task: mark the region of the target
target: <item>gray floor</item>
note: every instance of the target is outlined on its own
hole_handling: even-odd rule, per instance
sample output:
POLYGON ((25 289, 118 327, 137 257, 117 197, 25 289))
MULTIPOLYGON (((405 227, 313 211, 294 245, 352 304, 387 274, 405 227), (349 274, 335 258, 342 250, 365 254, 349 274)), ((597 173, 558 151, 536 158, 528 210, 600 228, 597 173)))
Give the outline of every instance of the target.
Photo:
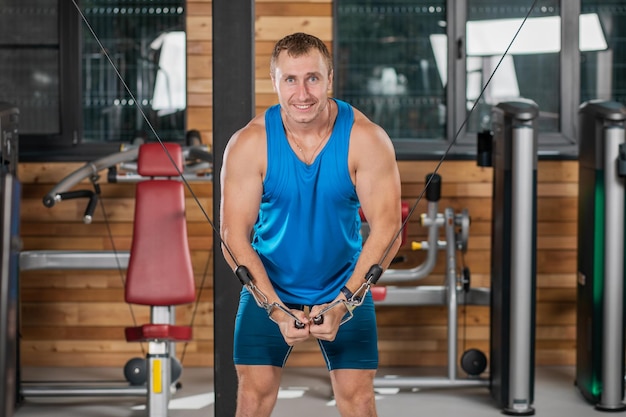
MULTIPOLYGON (((502 416, 501 410, 495 406, 486 387, 462 388, 423 389, 416 392, 404 389, 399 391, 388 389, 378 395, 377 405, 379 417, 423 416, 448 417, 477 417, 502 416)), ((296 412, 299 417, 339 417, 334 405, 326 371, 318 368, 286 368, 280 395, 273 417, 292 417, 296 412)), ((16 411, 15 417, 85 417, 128 416, 137 417, 145 415, 142 398, 127 397, 53 398, 30 397, 26 399, 16 411)), ((541 367, 536 369, 536 376, 533 407, 537 416, 550 416, 585 417, 608 414, 597 410, 584 401, 574 386, 574 369, 570 367, 541 367)), ((169 417, 214 417, 213 372, 212 368, 185 368, 181 377, 182 388, 175 393, 170 404, 169 417)), ((40 368, 23 370, 23 380, 28 381, 61 380, 82 381, 123 380, 122 370, 118 369, 101 368, 71 369, 40 368)), ((445 372, 438 374, 436 370, 411 369, 382 369, 378 375, 398 374, 416 377, 445 376, 445 372)))

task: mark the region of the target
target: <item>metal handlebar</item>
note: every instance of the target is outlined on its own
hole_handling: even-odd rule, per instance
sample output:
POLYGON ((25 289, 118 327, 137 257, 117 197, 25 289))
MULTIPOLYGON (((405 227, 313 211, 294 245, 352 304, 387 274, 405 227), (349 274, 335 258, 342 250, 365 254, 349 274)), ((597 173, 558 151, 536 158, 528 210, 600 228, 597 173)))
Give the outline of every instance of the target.
POLYGON ((92 220, 98 200, 98 195, 96 192, 89 190, 77 190, 75 191, 70 191, 57 194, 57 200, 60 201, 79 198, 88 198, 89 201, 84 213, 83 220, 85 224, 90 224, 92 220))
MULTIPOLYGON (((136 161, 138 156, 139 145, 125 145, 121 151, 87 163, 61 180, 43 197, 43 205, 51 209, 57 202, 65 200, 79 198, 89 198, 83 220, 87 224, 91 223, 98 199, 98 193, 91 190, 70 190, 85 179, 90 178, 94 184, 101 170, 108 169, 107 181, 111 183, 124 182, 137 182, 147 179, 131 171, 137 171, 136 161), (119 174, 117 168, 118 164, 130 173, 119 174)), ((199 172, 211 171, 213 157, 206 146, 198 145, 194 146, 183 147, 183 157, 190 163, 184 167, 183 175, 188 175, 195 180, 213 180, 211 175, 200 177, 195 174, 199 172)))
POLYGON ((102 170, 120 163, 137 159, 138 153, 138 147, 130 150, 113 154, 94 161, 89 162, 77 170, 71 173, 64 178, 47 193, 43 198, 43 205, 50 208, 63 199, 59 196, 68 191, 77 184, 87 178, 95 176, 102 170))

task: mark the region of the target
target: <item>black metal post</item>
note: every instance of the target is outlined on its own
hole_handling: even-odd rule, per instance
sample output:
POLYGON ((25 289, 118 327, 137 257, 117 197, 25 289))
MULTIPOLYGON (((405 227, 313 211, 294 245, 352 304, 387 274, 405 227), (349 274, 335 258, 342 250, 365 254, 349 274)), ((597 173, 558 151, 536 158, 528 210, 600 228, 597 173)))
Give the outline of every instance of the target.
MULTIPOLYGON (((213 154, 214 158, 213 203, 213 218, 219 226, 220 186, 220 174, 224 149, 231 135, 246 124, 254 114, 254 0, 231 0, 227 1, 212 1, 213 23, 213 154)), ((214 243, 214 353, 215 417, 231 417, 235 414, 237 379, 232 359, 234 322, 241 285, 226 262, 221 252, 219 240, 215 235, 214 243)))

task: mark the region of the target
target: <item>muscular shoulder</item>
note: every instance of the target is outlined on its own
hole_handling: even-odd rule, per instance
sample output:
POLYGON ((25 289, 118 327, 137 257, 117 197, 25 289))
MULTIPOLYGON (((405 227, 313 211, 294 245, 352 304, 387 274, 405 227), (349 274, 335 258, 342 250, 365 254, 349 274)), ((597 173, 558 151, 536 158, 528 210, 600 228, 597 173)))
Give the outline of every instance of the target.
POLYGON ((354 122, 351 134, 350 147, 350 154, 368 154, 375 155, 378 153, 383 153, 380 155, 392 156, 395 160, 395 153, 390 138, 383 128, 374 123, 358 110, 354 108, 354 122))
POLYGON ((264 113, 252 119, 247 125, 233 134, 228 143, 225 150, 224 159, 225 164, 230 163, 246 165, 250 168, 254 166, 260 170, 260 172, 264 172, 266 156, 266 135, 264 113))

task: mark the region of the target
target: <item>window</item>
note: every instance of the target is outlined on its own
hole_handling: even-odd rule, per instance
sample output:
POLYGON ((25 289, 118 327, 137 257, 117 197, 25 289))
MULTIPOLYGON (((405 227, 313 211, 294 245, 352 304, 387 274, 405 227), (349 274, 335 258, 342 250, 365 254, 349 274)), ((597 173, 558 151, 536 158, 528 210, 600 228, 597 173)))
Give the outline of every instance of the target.
POLYGON ((184 0, 138 0, 132 1, 80 0, 80 13, 72 1, 29 0, 7 0, 0 10, 0 62, 2 62, 0 100, 19 108, 20 160, 87 160, 117 151, 122 143, 132 143, 135 139, 154 140, 153 126, 159 136, 170 141, 183 141, 185 137, 186 59, 184 0), (99 43, 106 49, 105 55, 99 43))
POLYGON ((446 52, 439 47, 440 40, 446 36, 447 27, 446 0, 415 1, 408 0, 374 1, 350 0, 338 0, 336 14, 335 66, 336 80, 335 87, 337 97, 348 101, 386 129, 397 145, 403 142, 444 141, 446 137, 446 72, 439 67, 441 60, 446 61, 446 52))
POLYGON ((581 15, 588 15, 597 16, 604 35, 606 38, 607 48, 590 49, 581 51, 580 68, 581 102, 595 99, 612 100, 626 105, 626 6, 623 1, 617 0, 608 1, 590 0, 581 0, 581 15))
POLYGON ((502 0, 404 0, 380 1, 336 0, 336 96, 349 101, 386 129, 393 140, 399 159, 415 159, 438 157, 455 141, 450 151, 452 157, 474 157, 477 133, 491 126, 491 108, 499 102, 523 98, 535 101, 539 109, 539 156, 575 157, 577 153, 576 130, 578 107, 584 101, 596 98, 624 101, 626 57, 623 50, 625 8, 620 1, 584 0, 580 3, 560 0, 539 0, 531 11, 532 1, 502 0), (505 58, 499 61, 514 37, 515 41, 505 58), (493 77, 480 99, 480 93, 493 73, 493 77))
POLYGON ((501 102, 522 97, 535 101, 541 110, 538 121, 540 131, 554 133, 560 130, 560 102, 559 98, 561 73, 560 68, 561 31, 558 0, 543 1, 541 7, 534 10, 524 22, 528 10, 524 7, 514 8, 492 0, 469 0, 466 28, 466 88, 467 112, 465 116, 469 118, 467 129, 471 134, 491 128, 491 107, 501 102), (479 95, 492 73, 493 77, 479 100, 479 95), (519 27, 523 27, 512 44, 511 43, 519 27), (507 56, 501 58, 510 46, 507 56), (475 110, 470 116, 470 111, 474 106, 475 110), (501 66, 494 72, 499 62, 501 66))
POLYGON ((62 45, 62 40, 72 36, 67 14, 62 11, 55 2, 43 0, 7 0, 0 10, 0 100, 18 108, 19 116, 20 148, 37 147, 43 148, 50 143, 70 143, 78 129, 78 118, 66 106, 70 101, 78 104, 79 96, 76 83, 63 83, 62 69, 66 71, 65 76, 76 81, 78 77, 78 62, 70 62, 71 58, 69 45, 62 45))

